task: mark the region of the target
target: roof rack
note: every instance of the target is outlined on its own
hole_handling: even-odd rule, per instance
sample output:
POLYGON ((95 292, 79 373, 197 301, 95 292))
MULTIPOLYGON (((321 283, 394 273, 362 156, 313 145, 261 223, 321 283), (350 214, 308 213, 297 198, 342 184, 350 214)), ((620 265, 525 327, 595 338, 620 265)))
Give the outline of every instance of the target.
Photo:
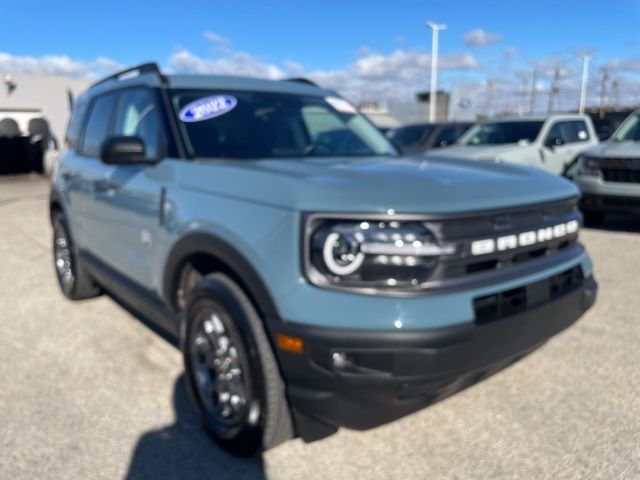
POLYGON ((301 83, 318 87, 318 85, 314 82, 313 81, 303 77, 296 77, 292 78, 289 78, 281 80, 283 81, 301 83))
POLYGON ((158 66, 155 62, 148 62, 136 66, 119 71, 91 85, 91 88, 109 81, 117 81, 135 77, 144 74, 151 73, 157 75, 163 85, 168 85, 168 81, 165 75, 160 70, 158 66))

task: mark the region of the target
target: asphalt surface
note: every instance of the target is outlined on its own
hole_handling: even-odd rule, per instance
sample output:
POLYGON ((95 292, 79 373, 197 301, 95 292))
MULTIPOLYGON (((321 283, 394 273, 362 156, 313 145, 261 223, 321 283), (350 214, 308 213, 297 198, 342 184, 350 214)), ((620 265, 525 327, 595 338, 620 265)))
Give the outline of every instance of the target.
POLYGON ((336 435, 312 444, 292 440, 256 459, 238 460, 217 449, 201 429, 190 408, 184 386, 180 354, 176 348, 107 296, 78 303, 67 302, 58 291, 52 266, 45 182, 34 177, 0 180, 0 472, 1 479, 242 479, 567 479, 640 479, 640 220, 617 218, 598 230, 583 230, 582 237, 592 256, 601 289, 597 304, 580 322, 513 367, 441 403, 396 422, 368 432, 341 431, 336 435))

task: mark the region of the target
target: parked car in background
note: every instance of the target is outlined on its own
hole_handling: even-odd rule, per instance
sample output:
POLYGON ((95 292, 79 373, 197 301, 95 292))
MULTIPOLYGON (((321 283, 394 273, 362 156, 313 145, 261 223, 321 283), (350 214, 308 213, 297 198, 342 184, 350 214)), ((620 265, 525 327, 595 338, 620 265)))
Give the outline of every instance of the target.
POLYGON ((307 83, 222 76, 164 76, 153 63, 116 74, 92 86, 74 105, 65 149, 53 180, 50 203, 56 276, 64 296, 77 300, 99 295, 103 287, 176 337, 183 349, 187 383, 193 404, 207 430, 221 446, 239 455, 269 448, 296 435, 309 442, 331 434, 341 427, 367 430, 419 410, 511 365, 575 322, 594 303, 597 288, 588 254, 579 240, 578 190, 572 183, 538 170, 460 160, 418 162, 402 158, 392 144, 348 102, 331 91, 307 83))
POLYGON ((596 224, 601 222, 606 214, 619 212, 640 214, 640 111, 636 111, 628 117, 607 142, 585 152, 577 161, 575 167, 569 174, 578 185, 582 193, 581 206, 587 223, 596 224))
POLYGON ((439 151, 437 155, 478 160, 490 160, 535 166, 555 174, 562 174, 565 170, 580 154, 598 144, 598 139, 590 118, 585 115, 562 114, 543 117, 512 118, 486 121, 474 125, 461 137, 457 145, 439 151))
POLYGON ((51 131, 48 121, 44 118, 39 110, 16 110, 0 109, 0 175, 7 174, 22 174, 31 172, 46 173, 51 172, 53 160, 59 151, 58 141, 51 131))
POLYGON ((449 122, 447 123, 424 123, 407 125, 389 130, 387 133, 388 138, 394 142, 401 150, 403 154, 417 154, 422 153, 434 148, 446 147, 453 144, 471 127, 472 123, 449 122))

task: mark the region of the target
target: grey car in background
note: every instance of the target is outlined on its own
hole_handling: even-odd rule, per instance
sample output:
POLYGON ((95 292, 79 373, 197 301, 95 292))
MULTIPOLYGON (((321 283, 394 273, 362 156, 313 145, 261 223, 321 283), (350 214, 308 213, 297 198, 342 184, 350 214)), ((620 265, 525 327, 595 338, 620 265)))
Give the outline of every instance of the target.
POLYGON ((391 140, 399 147, 403 154, 419 154, 434 148, 446 147, 455 143, 473 124, 469 122, 449 122, 445 123, 424 123, 408 125, 389 130, 386 136, 391 140))
POLYGON ((581 206, 587 223, 596 224, 601 222, 607 213, 640 213, 640 111, 636 111, 628 117, 607 142, 585 152, 577 161, 573 172, 569 172, 582 192, 581 206))
POLYGON ((580 154, 598 144, 598 139, 590 117, 585 115, 563 114, 544 117, 535 117, 500 119, 482 122, 475 125, 460 138, 457 145, 438 152, 439 157, 446 156, 476 160, 489 160, 534 166, 555 174, 563 174, 568 166, 572 164, 580 154))

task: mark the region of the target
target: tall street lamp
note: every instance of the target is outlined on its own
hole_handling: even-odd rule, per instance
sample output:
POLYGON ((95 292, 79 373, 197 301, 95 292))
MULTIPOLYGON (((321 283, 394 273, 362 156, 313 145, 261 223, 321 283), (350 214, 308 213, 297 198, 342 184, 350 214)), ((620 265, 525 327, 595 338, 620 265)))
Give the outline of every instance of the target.
POLYGON ((580 55, 579 58, 583 60, 582 80, 580 93, 579 108, 579 113, 583 115, 586 101, 586 95, 588 75, 588 68, 590 57, 586 55, 580 55))
POLYGON ((438 35, 440 30, 444 30, 448 27, 443 24, 437 24, 431 21, 427 21, 426 26, 432 30, 432 43, 431 66, 430 91, 429 114, 429 122, 433 123, 436 119, 437 87, 438 50, 438 35))

